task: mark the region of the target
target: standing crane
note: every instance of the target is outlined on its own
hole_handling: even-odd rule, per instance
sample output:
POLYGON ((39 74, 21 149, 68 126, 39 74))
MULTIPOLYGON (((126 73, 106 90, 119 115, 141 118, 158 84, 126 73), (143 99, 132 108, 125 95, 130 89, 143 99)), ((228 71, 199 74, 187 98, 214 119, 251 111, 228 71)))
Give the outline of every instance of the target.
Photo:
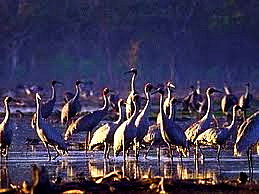
POLYGON ((143 140, 143 139, 147 133, 148 129, 150 125, 149 119, 149 115, 151 107, 150 98, 150 94, 153 88, 153 86, 149 83, 147 83, 144 88, 144 90, 146 97, 146 103, 143 109, 139 114, 136 119, 135 124, 135 126, 137 129, 135 141, 136 157, 136 159, 138 159, 139 151, 139 147, 143 140))
POLYGON ((95 147, 99 145, 104 144, 104 158, 107 159, 109 158, 110 145, 112 144, 114 140, 113 141, 114 134, 117 128, 124 120, 125 115, 124 117, 125 112, 121 109, 123 109, 122 107, 125 103, 126 102, 122 99, 119 99, 118 102, 119 116, 116 122, 108 122, 100 127, 94 132, 93 136, 89 145, 89 150, 91 150, 95 147))
POLYGON ((75 85, 76 87, 76 92, 73 98, 68 101, 63 107, 61 111, 61 124, 65 124, 81 110, 81 107, 79 99, 80 95, 80 84, 84 84, 82 83, 84 82, 77 80, 75 85))
MULTIPOLYGON (((234 128, 235 130, 236 118, 236 112, 241 108, 237 105, 234 105, 232 108, 232 122, 226 127, 219 127, 211 128, 206 130, 198 136, 195 142, 195 143, 201 151, 200 145, 214 146, 218 146, 217 157, 218 162, 220 157, 220 152, 222 147, 230 137, 233 133, 234 128)), ((202 155, 204 156, 202 152, 201 150, 202 155)))
MULTIPOLYGON (((50 98, 45 102, 42 103, 41 111, 42 117, 43 119, 47 119, 52 113, 55 105, 56 99, 56 87, 55 89, 56 84, 64 85, 62 84, 64 83, 57 81, 53 80, 51 83, 52 93, 51 98, 50 98)), ((34 113, 32 117, 31 125, 33 129, 34 128, 35 128, 36 117, 36 113, 34 113)))
POLYGON ((246 112, 247 110, 250 106, 250 104, 252 100, 252 96, 249 90, 250 90, 250 84, 248 83, 245 84, 246 89, 245 94, 241 95, 238 102, 239 106, 243 109, 243 118, 244 122, 246 118, 246 112))
POLYGON ((246 152, 248 161, 249 173, 252 180, 253 176, 253 166, 252 153, 252 149, 259 141, 259 111, 256 112, 245 120, 241 125, 238 130, 238 132, 236 140, 234 147, 234 155, 237 156, 241 155, 241 153, 246 152))
POLYGON ((185 130, 185 134, 188 140, 192 143, 194 143, 199 134, 201 133, 210 127, 211 119, 212 121, 211 103, 211 97, 210 97, 213 93, 217 92, 222 93, 222 92, 210 87, 211 88, 208 88, 206 92, 207 100, 208 104, 206 113, 201 119, 194 123, 185 130))
MULTIPOLYGON (((170 101, 172 97, 172 91, 175 87, 169 80, 166 84, 167 92, 167 97, 164 102, 163 106, 163 110, 166 115, 169 116, 170 112, 170 101)), ((160 113, 158 113, 157 118, 157 123, 160 123, 161 117, 160 113)))
MULTIPOLYGON (((165 141, 168 146, 169 150, 169 153, 171 157, 172 160, 173 158, 173 153, 172 155, 171 145, 174 145, 180 148, 184 148, 182 149, 188 148, 188 142, 185 134, 181 127, 175 123, 172 119, 172 118, 167 117, 163 110, 163 104, 164 92, 162 88, 160 88, 154 93, 157 93, 157 91, 160 95, 160 110, 161 118, 160 129, 163 140, 165 141)), ((180 153, 182 157, 182 152, 180 152, 180 153)))
POLYGON ((233 95, 229 87, 228 88, 226 84, 224 86, 225 95, 222 97, 221 102, 221 107, 223 114, 226 114, 224 115, 229 116, 229 112, 232 108, 232 107, 238 103, 238 101, 237 97, 233 95))
MULTIPOLYGON (((129 71, 125 72, 125 74, 130 73, 134 74, 132 75, 131 84, 131 89, 130 93, 127 98, 126 103, 126 118, 128 119, 130 118, 134 111, 134 106, 133 101, 132 99, 135 94, 137 94, 137 93, 135 85, 137 73, 137 69, 135 68, 131 68, 129 71)), ((139 101, 137 102, 139 107, 140 105, 140 99, 138 99, 139 101)))
POLYGON ((12 101, 16 101, 11 97, 6 97, 4 100, 5 112, 5 116, 3 120, 0 125, 0 145, 1 157, 6 157, 7 160, 8 158, 8 151, 12 141, 13 133, 12 131, 14 127, 13 123, 10 120, 10 112, 9 103, 12 101))
POLYGON ((108 88, 104 88, 102 93, 104 101, 104 104, 102 108, 98 110, 92 112, 81 116, 70 124, 66 130, 65 135, 65 140, 68 140, 70 136, 81 131, 87 131, 86 140, 86 151, 87 153, 87 149, 90 142, 90 134, 92 130, 96 127, 103 118, 107 115, 109 106, 108 99, 109 90, 108 88))
POLYGON ((137 118, 140 107, 139 107, 138 103, 140 99, 140 96, 136 94, 135 94, 132 99, 133 100, 134 110, 134 111, 130 118, 125 121, 119 126, 115 132, 114 137, 114 142, 113 146, 114 152, 114 156, 118 156, 121 151, 123 151, 123 159, 125 162, 126 156, 126 152, 130 146, 131 143, 133 143, 134 139, 136 136, 137 129, 135 125, 135 122, 137 118))
POLYGON ((55 147, 54 148, 57 153, 57 155, 52 159, 55 160, 59 155, 60 157, 60 153, 59 150, 62 150, 63 152, 67 152, 68 145, 67 144, 63 139, 60 132, 55 128, 48 123, 44 121, 41 115, 41 97, 37 92, 36 95, 36 126, 35 128, 38 136, 46 148, 48 152, 49 161, 51 161, 51 155, 49 150, 49 146, 55 147))

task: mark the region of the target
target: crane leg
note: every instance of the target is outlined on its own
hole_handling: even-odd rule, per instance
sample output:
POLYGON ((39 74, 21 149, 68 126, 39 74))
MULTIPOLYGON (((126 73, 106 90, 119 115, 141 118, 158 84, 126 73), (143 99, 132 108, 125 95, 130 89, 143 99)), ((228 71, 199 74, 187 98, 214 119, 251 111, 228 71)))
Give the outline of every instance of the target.
POLYGON ((57 154, 55 157, 54 156, 52 160, 55 160, 58 156, 59 158, 60 154, 56 146, 54 146, 54 148, 57 153, 57 154))
POLYGON ((201 154, 201 158, 204 162, 205 159, 205 156, 203 152, 201 147, 198 145, 198 150, 199 148, 201 154))
POLYGON ((110 150, 110 146, 107 142, 107 153, 106 158, 109 159, 110 150))
POLYGON ((217 161, 220 162, 220 157, 221 145, 218 145, 217 156, 217 161))
POLYGON ((147 157, 151 148, 153 145, 154 143, 154 139, 149 146, 146 153, 145 152, 144 158, 147 159, 147 157))
POLYGON ((107 155, 108 147, 107 142, 104 142, 104 157, 103 155, 104 159, 107 159, 107 155))
POLYGON ((45 146, 47 149, 48 153, 49 161, 51 161, 51 157, 48 144, 45 144, 45 146))
POLYGON ((171 146, 172 145, 168 144, 169 152, 169 156, 171 157, 172 163, 173 161, 173 155, 172 151, 171 146))
POLYGON ((250 160, 251 172, 251 180, 253 180, 253 164, 252 151, 252 146, 250 149, 250 153, 248 154, 250 154, 249 158, 250 156, 250 160))
POLYGON ((158 144, 157 153, 157 158, 160 164, 160 144, 158 144))
POLYGON ((125 143, 124 137, 123 139, 123 160, 125 163, 126 156, 125 143))
POLYGON ((251 179, 251 171, 250 158, 250 147, 247 151, 248 167, 249 169, 249 175, 251 179))

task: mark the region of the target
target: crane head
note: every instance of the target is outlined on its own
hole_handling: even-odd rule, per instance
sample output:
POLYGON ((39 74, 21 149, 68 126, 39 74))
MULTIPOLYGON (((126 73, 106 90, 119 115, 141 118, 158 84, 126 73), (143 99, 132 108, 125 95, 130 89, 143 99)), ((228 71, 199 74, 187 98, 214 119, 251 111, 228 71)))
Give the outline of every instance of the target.
POLYGON ((248 82, 244 85, 247 87, 251 86, 250 85, 250 83, 248 82))
POLYGON ((103 95, 107 95, 110 91, 108 88, 104 88, 103 91, 103 95))
POLYGON ((135 68, 131 68, 130 70, 125 72, 124 74, 131 73, 137 74, 137 69, 135 68))
POLYGON ((175 88, 175 84, 174 86, 171 81, 167 81, 166 84, 167 89, 168 88, 173 88, 171 89, 175 88))
POLYGON ((121 98, 121 99, 118 100, 118 106, 122 106, 127 104, 126 103, 125 100, 121 98))
POLYGON ((210 95, 217 92, 218 93, 224 93, 212 87, 209 87, 206 92, 209 96, 210 95))
POLYGON ((35 97, 37 98, 35 99, 41 100, 42 100, 42 99, 39 93, 36 93, 35 97))
POLYGON ((78 85, 85 83, 79 80, 76 81, 76 86, 80 86, 78 85))
POLYGON ((145 90, 148 92, 152 92, 150 91, 154 88, 152 84, 151 83, 147 83, 146 85, 145 83, 145 90))
POLYGON ((52 80, 51 85, 54 86, 57 84, 61 85, 65 85, 63 83, 55 80, 52 80))
POLYGON ((13 98, 9 96, 7 96, 4 101, 7 103, 11 103, 9 102, 13 101, 13 98))

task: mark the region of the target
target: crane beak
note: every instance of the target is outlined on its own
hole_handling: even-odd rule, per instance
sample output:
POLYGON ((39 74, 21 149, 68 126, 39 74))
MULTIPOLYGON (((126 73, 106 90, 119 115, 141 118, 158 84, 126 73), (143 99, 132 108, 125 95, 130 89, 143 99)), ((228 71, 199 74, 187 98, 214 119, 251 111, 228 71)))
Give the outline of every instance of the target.
POLYGON ((175 88, 175 84, 174 86, 171 82, 168 86, 172 88, 175 88))
POLYGON ((133 72, 130 70, 125 72, 123 73, 126 74, 133 72))
POLYGON ((153 95, 159 92, 159 89, 158 89, 154 91, 150 94, 153 95))
POLYGON ((223 92, 218 90, 214 90, 214 92, 220 93, 224 93, 223 92))
POLYGON ((61 85, 62 85, 63 87, 64 83, 57 81, 56 80, 56 84, 61 85))

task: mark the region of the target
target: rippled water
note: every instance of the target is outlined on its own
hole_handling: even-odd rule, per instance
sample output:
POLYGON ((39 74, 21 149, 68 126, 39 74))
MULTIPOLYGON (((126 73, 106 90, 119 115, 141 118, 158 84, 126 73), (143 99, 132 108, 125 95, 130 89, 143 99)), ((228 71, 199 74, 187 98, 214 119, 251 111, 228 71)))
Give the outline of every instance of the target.
MULTIPOLYGON (((183 165, 181 165, 179 158, 175 156, 172 164, 170 159, 167 156, 167 148, 162 148, 161 158, 160 162, 158 162, 155 149, 152 150, 147 160, 143 158, 143 151, 141 152, 139 161, 137 164, 135 161, 132 153, 125 164, 123 163, 122 156, 105 161, 103 158, 102 151, 88 152, 87 157, 84 151, 78 151, 77 147, 71 147, 68 156, 63 156, 54 161, 48 162, 48 156, 46 151, 42 144, 31 146, 25 144, 27 138, 38 138, 35 132, 30 126, 30 117, 26 117, 22 119, 15 119, 15 125, 13 141, 9 154, 9 160, 7 161, 3 160, 0 167, 1 187, 7 187, 11 183, 15 184, 24 182, 24 180, 31 181, 31 167, 33 163, 41 166, 45 166, 48 170, 51 178, 53 181, 58 176, 65 180, 71 181, 71 180, 82 177, 94 177, 101 176, 109 172, 119 169, 123 171, 125 175, 134 178, 139 178, 148 174, 149 173, 154 176, 158 175, 178 179, 203 178, 208 178, 215 182, 219 180, 238 177, 240 172, 248 172, 248 168, 246 156, 244 156, 237 158, 233 157, 233 153, 232 150, 223 150, 222 152, 220 166, 216 160, 216 149, 206 149, 205 152, 206 158, 204 162, 199 161, 199 163, 195 165, 193 158, 183 158, 183 165)), ((259 180, 259 157, 254 154, 254 178, 259 180)), ((72 138, 71 142, 84 142, 85 133, 77 134, 72 138)), ((53 157, 56 153, 52 150, 53 157)), ((186 127, 189 123, 183 123, 186 127)), ((59 130, 63 131, 65 130, 59 127, 59 130)))

